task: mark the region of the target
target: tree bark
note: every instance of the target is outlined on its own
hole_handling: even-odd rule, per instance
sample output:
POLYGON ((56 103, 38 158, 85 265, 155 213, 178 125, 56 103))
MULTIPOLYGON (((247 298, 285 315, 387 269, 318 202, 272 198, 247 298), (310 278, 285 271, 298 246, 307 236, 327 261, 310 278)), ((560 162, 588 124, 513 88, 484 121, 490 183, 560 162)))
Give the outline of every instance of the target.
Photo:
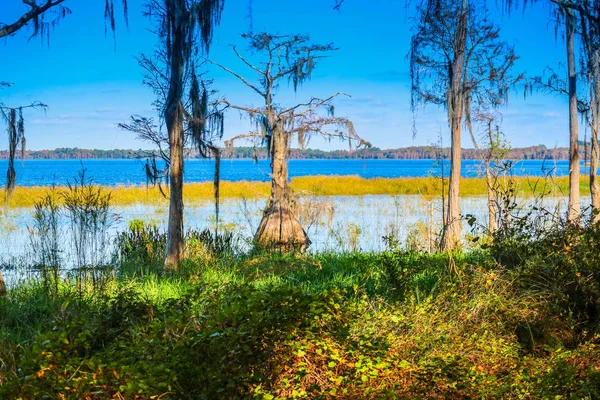
POLYGON ((2 272, 0 270, 0 297, 4 297, 6 294, 6 287, 3 278, 2 272))
POLYGON ((591 140, 590 153, 590 186, 592 210, 592 220, 595 224, 600 221, 600 185, 597 178, 597 173, 599 161, 600 151, 598 143, 598 131, 600 128, 600 121, 599 117, 600 111, 600 98, 599 100, 597 92, 593 101, 592 118, 591 140))
POLYGON ((463 113, 464 75, 464 65, 467 40, 467 2, 463 0, 460 21, 455 34, 454 45, 454 59, 449 69, 449 78, 450 84, 447 96, 448 117, 451 131, 451 164, 446 219, 440 247, 444 251, 449 251, 460 245, 461 234, 460 213, 460 200, 459 196, 460 190, 461 160, 461 128, 463 113))
POLYGON ((498 141, 494 141, 494 138, 492 128, 492 120, 488 124, 489 151, 485 163, 485 168, 488 204, 488 231, 491 236, 496 232, 498 223, 497 220, 497 205, 495 199, 494 186, 494 178, 491 171, 491 164, 493 159, 497 158, 497 149, 499 145, 498 141))
POLYGON ((183 255, 184 242, 183 225, 183 217, 184 207, 183 198, 184 136, 183 117, 181 101, 183 94, 184 52, 186 37, 187 12, 184 0, 166 0, 166 5, 171 21, 171 49, 169 90, 165 107, 165 119, 169 136, 170 152, 170 194, 169 215, 167 237, 167 246, 165 260, 165 267, 171 269, 178 269, 183 255))
POLYGON ((493 182, 493 177, 490 168, 490 163, 488 160, 486 163, 486 181, 487 189, 488 211, 488 230, 490 235, 494 234, 497 229, 497 218, 496 205, 493 182))
POLYGON ((441 249, 447 251, 452 250, 460 244, 461 231, 460 216, 460 199, 459 195, 460 191, 461 155, 461 133, 460 118, 454 118, 451 131, 451 162, 449 183, 448 198, 445 226, 441 245, 441 249))
POLYGON ((569 181, 569 197, 567 217, 568 222, 574 224, 579 225, 581 212, 579 183, 580 185, 580 165, 578 135, 578 129, 577 86, 577 82, 575 52, 575 17, 570 10, 566 10, 567 14, 566 21, 566 28, 567 38, 566 42, 567 48, 568 80, 569 106, 569 127, 570 137, 569 160, 570 164, 569 181))
POLYGON ((273 130, 271 147, 272 146, 271 169, 272 186, 270 198, 255 236, 255 244, 260 247, 283 251, 298 250, 303 252, 310 244, 310 240, 295 215, 291 202, 289 182, 288 165, 289 137, 276 126, 273 130))

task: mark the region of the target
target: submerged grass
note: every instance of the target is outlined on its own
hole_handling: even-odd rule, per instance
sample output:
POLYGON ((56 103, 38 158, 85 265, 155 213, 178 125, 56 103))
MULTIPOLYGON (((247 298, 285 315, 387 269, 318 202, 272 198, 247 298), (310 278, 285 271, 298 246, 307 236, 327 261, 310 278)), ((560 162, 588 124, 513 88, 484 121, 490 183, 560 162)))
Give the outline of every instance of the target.
MULTIPOLYGON (((442 181, 436 177, 416 178, 375 178, 369 179, 356 176, 311 176, 292 178, 291 184, 294 191, 301 195, 328 196, 402 195, 421 195, 429 197, 439 197, 442 193, 442 181)), ((544 195, 555 196, 564 196, 568 194, 568 177, 517 177, 511 179, 516 185, 516 195, 524 197, 544 195)), ((152 204, 167 204, 167 200, 161 194, 157 187, 133 186, 110 187, 113 205, 152 204)), ((245 181, 233 182, 223 181, 220 186, 221 197, 234 199, 249 198, 265 198, 269 196, 270 184, 266 182, 255 182, 245 181)), ((48 187, 17 187, 8 203, 10 207, 32 207, 36 200, 47 195, 48 187)), ((189 202, 210 200, 214 196, 212 182, 186 184, 184 188, 184 199, 189 202)), ((483 178, 462 178, 461 183, 461 197, 486 195, 486 184, 483 178)), ((582 178, 580 188, 583 195, 589 194, 589 178, 582 178)), ((59 192, 65 188, 58 187, 59 192)))

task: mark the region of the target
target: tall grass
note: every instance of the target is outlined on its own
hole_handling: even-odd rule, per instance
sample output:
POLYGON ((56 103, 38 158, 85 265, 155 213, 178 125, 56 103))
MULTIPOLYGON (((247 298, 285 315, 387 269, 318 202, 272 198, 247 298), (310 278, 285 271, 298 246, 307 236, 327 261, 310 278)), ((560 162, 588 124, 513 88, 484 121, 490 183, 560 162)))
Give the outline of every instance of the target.
POLYGON ((31 245, 36 264, 39 269, 42 276, 42 280, 49 294, 57 295, 59 290, 60 274, 59 276, 64 249, 62 233, 60 227, 60 220, 62 209, 58 203, 59 195, 55 187, 52 187, 45 196, 38 199, 34 205, 33 226, 30 230, 30 237, 31 245))
MULTIPOLYGON (((290 183, 294 191, 300 195, 329 196, 401 195, 421 195, 429 197, 440 197, 442 193, 442 184, 440 179, 435 177, 415 178, 363 178, 356 176, 311 176, 293 178, 290 183)), ((539 195, 541 190, 551 196, 566 196, 568 192, 568 177, 512 177, 516 185, 517 195, 524 197, 539 195)), ((167 201, 157 188, 141 186, 111 186, 111 205, 149 204, 167 204, 167 201)), ((247 198, 267 198, 270 192, 270 184, 266 182, 243 181, 235 182, 222 181, 221 186, 221 197, 238 199, 247 198)), ((32 207, 37 199, 45 195, 47 187, 35 186, 31 187, 17 187, 8 203, 10 207, 32 207)), ((211 200, 215 196, 212 182, 186 184, 184 188, 184 199, 189 202, 211 200)), ((465 197, 486 195, 486 181, 481 178, 462 178, 461 183, 461 196, 465 197)), ((582 196, 589 194, 588 178, 582 178, 580 186, 582 196)))

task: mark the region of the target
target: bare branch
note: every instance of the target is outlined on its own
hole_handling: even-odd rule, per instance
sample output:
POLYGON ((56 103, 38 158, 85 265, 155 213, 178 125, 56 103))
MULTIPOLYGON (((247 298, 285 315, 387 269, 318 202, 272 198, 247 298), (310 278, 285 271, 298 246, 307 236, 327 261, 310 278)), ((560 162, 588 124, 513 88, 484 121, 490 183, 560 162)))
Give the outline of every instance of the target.
POLYGON ((345 0, 335 0, 335 3, 333 8, 338 11, 341 10, 342 5, 344 4, 345 0))
POLYGON ((252 133, 243 134, 233 137, 232 138, 225 141, 225 148, 229 148, 233 147, 233 143, 236 141, 245 139, 254 138, 263 138, 263 140, 266 136, 265 134, 250 132, 252 133))
POLYGON ((220 68, 234 76, 244 83, 244 84, 252 89, 257 93, 263 97, 266 97, 266 93, 263 92, 257 87, 246 80, 245 78, 220 64, 210 60, 207 61, 214 65, 220 67, 220 68))
POLYGON ((318 108, 328 103, 335 98, 339 96, 344 96, 351 97, 351 95, 341 92, 339 92, 325 99, 316 98, 312 98, 309 102, 305 103, 301 103, 285 110, 280 113, 285 114, 295 110, 301 107, 311 107, 307 110, 305 110, 302 114, 309 112, 314 111, 318 108))
POLYGON ((236 56, 249 67, 254 70, 261 75, 265 75, 266 73, 267 72, 263 71, 260 69, 249 63, 244 57, 240 55, 236 48, 236 46, 232 46, 232 48, 236 56))
POLYGON ((220 104, 224 104, 228 107, 226 108, 231 108, 249 113, 250 115, 261 114, 261 115, 265 113, 265 111, 261 109, 235 105, 231 103, 226 99, 220 99, 214 103, 215 105, 220 104))
POLYGON ((137 138, 146 141, 150 142, 157 146, 160 156, 164 161, 169 162, 169 156, 165 149, 168 149, 169 143, 168 137, 163 133, 157 129, 157 127, 154 123, 153 119, 137 115, 133 115, 130 119, 130 123, 120 123, 116 125, 122 129, 129 132, 135 133, 137 138))
POLYGON ((0 38, 11 35, 18 31, 29 23, 36 20, 37 18, 41 16, 47 11, 53 7, 58 6, 66 0, 47 0, 43 5, 39 5, 33 0, 23 0, 23 3, 29 6, 31 9, 12 24, 4 25, 0 28, 0 38))

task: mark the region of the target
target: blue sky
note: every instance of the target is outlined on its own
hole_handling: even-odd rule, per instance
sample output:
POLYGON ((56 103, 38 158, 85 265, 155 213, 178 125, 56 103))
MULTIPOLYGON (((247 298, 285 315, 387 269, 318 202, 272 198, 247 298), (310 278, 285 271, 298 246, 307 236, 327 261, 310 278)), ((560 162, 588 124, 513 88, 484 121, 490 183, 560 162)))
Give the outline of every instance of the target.
MULTIPOLYGON (((420 110, 416 117, 417 135, 413 139, 407 54, 411 35, 411 10, 405 7, 405 0, 347 0, 341 12, 332 11, 330 0, 279 1, 253 0, 251 19, 248 8, 249 0, 226 0, 222 22, 216 31, 209 58, 252 78, 251 74, 232 53, 230 45, 237 44, 242 50, 245 46, 239 35, 249 29, 279 33, 307 33, 315 43, 333 43, 341 49, 318 65, 313 78, 295 93, 288 87, 281 87, 279 102, 293 104, 313 96, 326 96, 342 90, 353 97, 337 101, 336 112, 353 120, 359 134, 374 145, 385 149, 435 143, 441 131, 445 144, 450 142, 444 111, 432 105, 420 110)), ((150 31, 151 23, 141 15, 143 0, 129 0, 130 28, 125 28, 119 4, 115 45, 111 36, 104 37, 103 1, 84 1, 68 0, 73 13, 60 23, 52 34, 49 47, 38 38, 30 40, 28 30, 0 42, 0 80, 14 83, 14 87, 0 91, 0 98, 8 105, 15 106, 41 100, 49 106, 47 113, 31 111, 26 114, 28 147, 32 149, 49 149, 58 147, 109 148, 149 148, 148 144, 136 140, 132 134, 121 131, 115 126, 119 122, 125 122, 131 114, 154 115, 151 105, 154 95, 141 84, 142 74, 134 56, 152 51, 156 39, 150 31)), ((564 41, 560 35, 556 40, 548 6, 538 5, 506 17, 494 9, 496 2, 489 2, 505 40, 514 45, 520 58, 515 69, 531 76, 540 75, 547 65, 556 66, 564 57, 564 41)), ((513 93, 505 109, 503 129, 513 147, 541 144, 552 146, 568 146, 567 99, 537 93, 524 100, 521 93, 513 93)), ((234 103, 250 105, 259 101, 244 85, 225 73, 213 68, 209 72, 214 81, 214 88, 234 103)), ((225 138, 247 132, 250 123, 234 111, 227 115, 225 138)), ((3 0, 0 22, 11 23, 24 10, 21 0, 3 0)), ((346 148, 340 143, 328 143, 315 139, 309 147, 346 148)), ((466 134, 462 146, 473 147, 466 134)), ((6 149, 6 141, 1 139, 0 149, 6 149)))

